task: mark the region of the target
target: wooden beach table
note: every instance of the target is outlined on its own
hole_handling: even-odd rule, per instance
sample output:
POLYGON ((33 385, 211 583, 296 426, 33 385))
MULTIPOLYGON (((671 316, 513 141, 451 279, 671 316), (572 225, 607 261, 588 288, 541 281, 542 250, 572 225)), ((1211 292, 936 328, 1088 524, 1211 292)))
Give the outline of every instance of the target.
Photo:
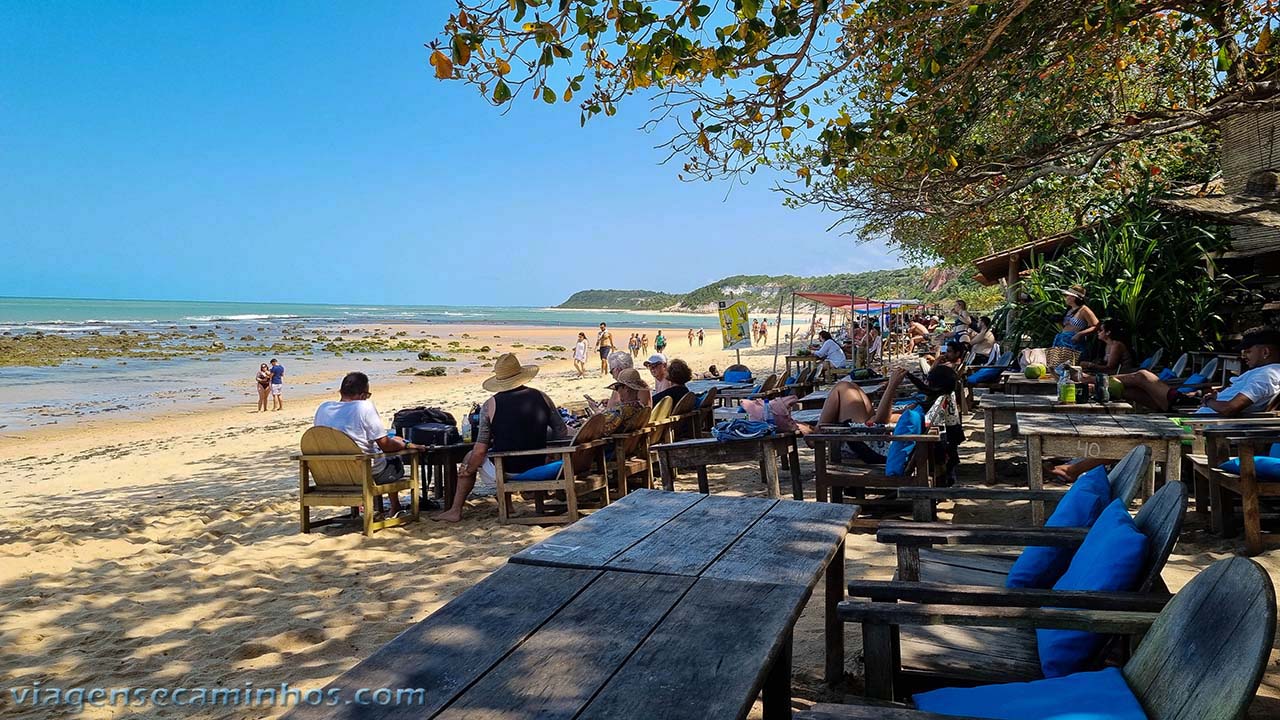
MULTIPOLYGON (((1126 414, 1018 413, 1017 420, 1020 432, 1026 437, 1030 490, 1043 490, 1043 471, 1042 460, 1045 456, 1119 459, 1137 445, 1146 445, 1152 450, 1152 460, 1144 486, 1144 497, 1149 497, 1154 490, 1154 468, 1156 462, 1163 463, 1166 481, 1181 480, 1181 453, 1182 429, 1165 416, 1130 413, 1126 414)), ((1044 501, 1032 501, 1033 522, 1038 525, 1044 523, 1044 501)))
POLYGON ((857 506, 643 490, 631 494, 537 544, 514 555, 509 562, 604 570, 620 570, 804 587, 806 599, 821 577, 826 577, 826 641, 825 680, 832 684, 843 677, 843 629, 835 614, 844 593, 845 537, 860 511, 857 506))
POLYGON ((1051 372, 1039 379, 1028 379, 1020 372, 1007 373, 1003 382, 1004 393, 1011 395, 1057 395, 1057 379, 1051 372))
POLYGON ((696 394, 702 394, 714 387, 722 391, 749 389, 755 387, 750 383, 731 383, 718 380, 691 380, 684 385, 688 390, 696 394))
POLYGON ((447 509, 451 506, 457 487, 457 467, 475 444, 470 442, 445 445, 429 445, 421 452, 423 469, 423 496, 426 497, 427 486, 434 482, 440 498, 442 508, 447 509))
POLYGON ((708 465, 725 464, 755 460, 759 462, 761 478, 767 487, 770 498, 780 498, 778 459, 783 459, 787 464, 791 477, 794 500, 803 500, 803 487, 801 477, 796 433, 780 433, 765 437, 722 442, 712 438, 695 439, 655 445, 651 448, 659 455, 664 490, 673 491, 677 468, 696 468, 699 493, 709 493, 707 470, 708 465))
POLYGON ((511 558, 510 562, 331 682, 322 692, 338 704, 298 706, 285 717, 295 719, 388 720, 394 718, 501 718, 505 720, 639 718, 746 718, 757 696, 762 695, 766 720, 791 718, 791 652, 794 626, 819 578, 826 577, 827 671, 837 680, 843 672, 843 628, 835 610, 844 593, 844 538, 857 511, 854 507, 640 490, 511 558), (422 689, 401 704, 350 704, 361 688, 422 689))
POLYGON ((784 356, 785 362, 785 371, 784 378, 793 377, 799 372, 821 362, 818 358, 811 354, 805 355, 788 355, 784 356), (796 367, 793 372, 793 365, 796 367))
POLYGON ((1017 412, 1055 413, 1128 413, 1134 409, 1129 402, 1091 403, 1068 404, 1059 402, 1056 397, 1040 395, 1010 395, 989 393, 979 397, 979 407, 984 417, 984 442, 986 454, 986 482, 992 485, 995 481, 995 424, 1009 425, 1017 434, 1017 412))

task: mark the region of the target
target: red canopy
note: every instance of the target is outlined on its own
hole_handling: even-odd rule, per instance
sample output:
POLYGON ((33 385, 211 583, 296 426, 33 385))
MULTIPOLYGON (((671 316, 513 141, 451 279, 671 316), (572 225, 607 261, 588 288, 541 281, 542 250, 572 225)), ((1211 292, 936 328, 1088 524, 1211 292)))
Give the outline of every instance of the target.
POLYGON ((869 303, 873 305, 881 305, 880 301, 843 294, 802 292, 798 292, 794 295, 834 308, 838 308, 849 307, 856 302, 857 305, 862 306, 869 303))

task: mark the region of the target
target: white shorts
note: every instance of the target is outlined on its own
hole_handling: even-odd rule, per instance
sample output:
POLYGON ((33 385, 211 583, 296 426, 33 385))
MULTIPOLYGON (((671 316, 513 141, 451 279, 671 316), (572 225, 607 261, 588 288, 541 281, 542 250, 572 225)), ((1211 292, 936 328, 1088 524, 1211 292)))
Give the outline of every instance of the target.
POLYGON ((282 392, 282 383, 278 384, 274 383, 270 385, 270 392, 272 396, 281 396, 282 392))

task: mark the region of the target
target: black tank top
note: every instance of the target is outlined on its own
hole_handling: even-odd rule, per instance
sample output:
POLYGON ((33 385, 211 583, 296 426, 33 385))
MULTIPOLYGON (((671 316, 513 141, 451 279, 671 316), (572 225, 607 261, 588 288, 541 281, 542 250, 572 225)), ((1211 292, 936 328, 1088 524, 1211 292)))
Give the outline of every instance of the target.
MULTIPOLYGON (((494 452, 531 450, 545 448, 547 444, 547 432, 550 422, 550 409, 543 393, 533 388, 524 387, 498 393, 494 397, 495 405, 494 416, 491 423, 492 447, 494 452)), ((504 470, 510 473, 519 473, 545 464, 545 456, 529 456, 504 459, 504 470)))

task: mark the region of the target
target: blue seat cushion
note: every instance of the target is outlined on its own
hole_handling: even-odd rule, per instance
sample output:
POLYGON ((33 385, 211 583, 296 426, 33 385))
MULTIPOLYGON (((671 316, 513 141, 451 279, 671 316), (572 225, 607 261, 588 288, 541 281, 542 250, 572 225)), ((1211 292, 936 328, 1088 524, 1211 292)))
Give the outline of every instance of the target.
POLYGON ((796 375, 792 375, 787 378, 784 384, 788 386, 795 385, 798 381, 800 376, 796 375))
POLYGON ((1166 382, 1173 379, 1178 376, 1169 368, 1165 368, 1159 372, 1158 379, 1166 382))
MULTIPOLYGON (((1082 474, 1070 487, 1045 523, 1045 527, 1091 527, 1110 500, 1110 486, 1105 468, 1097 467, 1082 474)), ((1067 569, 1074 554, 1072 548, 1032 546, 1026 548, 1012 566, 1006 580, 1006 588, 1049 589, 1067 569)))
POLYGON ((1147 720, 1146 714, 1125 681, 1120 669, 1112 667, 1097 671, 1032 681, 963 688, 946 688, 913 695, 917 709, 933 713, 1005 720, 1147 720))
POLYGON ((724 382, 734 383, 749 382, 751 379, 751 373, 748 371, 728 371, 724 373, 722 378, 724 382))
POLYGON ((1003 368, 993 367, 988 368, 982 368, 970 374, 967 381, 971 384, 978 384, 998 381, 1003 372, 1003 368))
POLYGON ((707 395, 707 391, 702 393, 695 393, 695 409, 701 408, 703 402, 707 395))
POLYGON ((559 460, 540 466, 536 467, 508 478, 511 481, 545 481, 554 480, 558 477, 563 465, 563 461, 559 460))
MULTIPOLYGON (((904 475, 912 452, 915 446, 915 442, 899 441, 895 440, 890 443, 886 456, 885 475, 889 477, 899 477, 904 475)), ((922 434, 924 427, 924 411, 917 406, 905 410, 900 416, 894 428, 894 436, 922 434)))
POLYGON ((1145 359, 1140 363, 1139 368, 1145 370, 1150 370, 1154 364, 1154 356, 1145 359))
MULTIPOLYGON (((1122 501, 1117 498, 1107 506, 1089 531, 1066 571, 1053 586, 1054 591, 1128 592, 1137 589, 1147 556, 1148 539, 1137 527, 1122 501)), ((1059 677, 1084 670, 1094 661, 1105 640, 1106 635, 1072 630, 1040 630, 1036 634, 1042 671, 1046 677, 1059 677)))
POLYGON ((1194 386, 1207 382, 1208 380, 1205 376, 1199 373, 1194 373, 1187 378, 1183 385, 1179 386, 1178 391, 1182 393, 1187 393, 1203 389, 1194 386))
MULTIPOLYGON (((1254 461, 1256 474, 1259 479, 1269 481, 1280 481, 1280 457, 1270 456, 1255 456, 1254 461)), ((1222 470, 1235 474, 1240 474, 1240 459, 1235 456, 1218 466, 1222 470)))

